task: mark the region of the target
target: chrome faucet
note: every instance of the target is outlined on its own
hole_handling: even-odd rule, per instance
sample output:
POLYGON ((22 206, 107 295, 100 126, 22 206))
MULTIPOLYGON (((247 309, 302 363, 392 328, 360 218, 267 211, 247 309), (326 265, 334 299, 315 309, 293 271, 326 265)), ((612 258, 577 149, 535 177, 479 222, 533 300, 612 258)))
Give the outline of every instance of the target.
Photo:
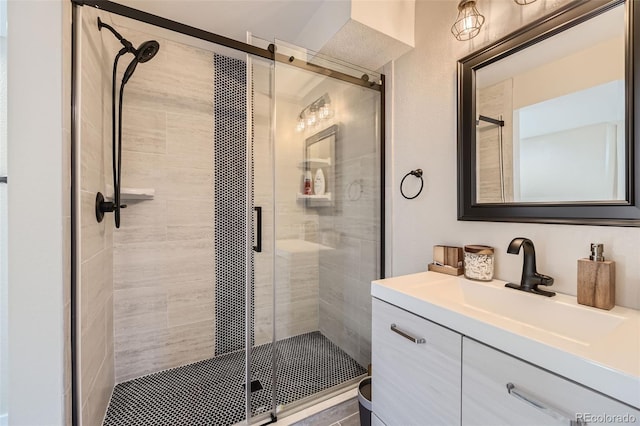
POLYGON ((542 295, 549 297, 554 296, 556 293, 538 289, 538 285, 551 286, 554 282, 554 278, 538 273, 536 269, 535 249, 533 242, 529 239, 520 237, 512 240, 507 250, 508 254, 518 254, 523 246, 524 256, 524 260, 520 285, 508 282, 505 286, 510 288, 542 295))

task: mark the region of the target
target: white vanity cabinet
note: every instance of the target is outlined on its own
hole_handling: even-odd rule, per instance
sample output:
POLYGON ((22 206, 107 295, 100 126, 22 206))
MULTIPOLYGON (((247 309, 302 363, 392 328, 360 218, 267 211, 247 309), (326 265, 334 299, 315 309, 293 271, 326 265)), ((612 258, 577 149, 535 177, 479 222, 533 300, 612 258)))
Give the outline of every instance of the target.
POLYGON ((385 426, 435 425, 492 426, 631 424, 640 425, 640 311, 619 307, 606 311, 579 305, 574 296, 559 294, 550 298, 507 289, 504 281, 479 282, 432 272, 414 274, 373 281, 372 286, 373 306, 372 367, 372 411, 385 426), (425 343, 412 343, 422 337, 425 343))
POLYGON ((468 338, 463 339, 462 406, 462 426, 509 425, 530 425, 534 426, 555 425, 618 424, 640 424, 640 411, 634 409, 589 389, 468 338))
POLYGON ((412 426, 432 425, 460 425, 460 416, 462 336, 450 330, 387 303, 373 298, 372 347, 372 405, 377 424, 412 426))

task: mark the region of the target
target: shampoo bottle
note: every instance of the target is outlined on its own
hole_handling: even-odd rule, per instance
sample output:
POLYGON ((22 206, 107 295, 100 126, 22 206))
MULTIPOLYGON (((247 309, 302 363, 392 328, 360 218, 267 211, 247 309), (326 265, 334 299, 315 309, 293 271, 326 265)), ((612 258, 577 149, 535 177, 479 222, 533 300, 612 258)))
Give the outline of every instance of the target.
POLYGON ((325 193, 325 179, 324 174, 321 168, 318 168, 315 174, 314 183, 314 193, 317 195, 324 195, 325 193))
POLYGON ((310 170, 306 170, 304 177, 303 186, 303 194, 306 195, 311 195, 313 194, 312 183, 312 175, 310 170))
POLYGON ((587 259, 579 259, 577 267, 577 300, 579 304, 596 307, 597 308, 609 310, 615 306, 615 262, 604 260, 603 248, 603 244, 591 244, 591 256, 587 259))

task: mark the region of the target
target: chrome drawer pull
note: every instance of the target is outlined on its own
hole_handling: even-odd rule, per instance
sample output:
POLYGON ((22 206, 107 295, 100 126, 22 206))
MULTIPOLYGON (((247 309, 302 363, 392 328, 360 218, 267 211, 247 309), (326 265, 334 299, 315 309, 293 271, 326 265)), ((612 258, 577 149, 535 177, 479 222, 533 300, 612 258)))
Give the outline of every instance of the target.
POLYGON ((417 338, 397 328, 396 324, 391 324, 390 329, 394 332, 411 341, 414 343, 419 344, 423 344, 427 341, 423 338, 417 338))
POLYGON ((560 421, 565 422, 570 426, 580 426, 587 424, 580 419, 574 420, 568 415, 557 409, 547 406, 535 397, 524 391, 516 389, 515 385, 510 382, 505 385, 509 394, 533 407, 538 410, 543 412, 553 418, 560 421))

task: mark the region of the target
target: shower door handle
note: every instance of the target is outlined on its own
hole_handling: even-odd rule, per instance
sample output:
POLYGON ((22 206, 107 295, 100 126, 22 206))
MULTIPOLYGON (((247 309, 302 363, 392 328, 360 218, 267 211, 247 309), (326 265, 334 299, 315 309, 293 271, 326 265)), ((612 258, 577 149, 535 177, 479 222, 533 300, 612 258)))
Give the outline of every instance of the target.
POLYGON ((256 206, 255 205, 254 209, 257 213, 256 224, 256 233, 257 245, 253 246, 253 250, 256 252, 262 252, 262 207, 256 206))

